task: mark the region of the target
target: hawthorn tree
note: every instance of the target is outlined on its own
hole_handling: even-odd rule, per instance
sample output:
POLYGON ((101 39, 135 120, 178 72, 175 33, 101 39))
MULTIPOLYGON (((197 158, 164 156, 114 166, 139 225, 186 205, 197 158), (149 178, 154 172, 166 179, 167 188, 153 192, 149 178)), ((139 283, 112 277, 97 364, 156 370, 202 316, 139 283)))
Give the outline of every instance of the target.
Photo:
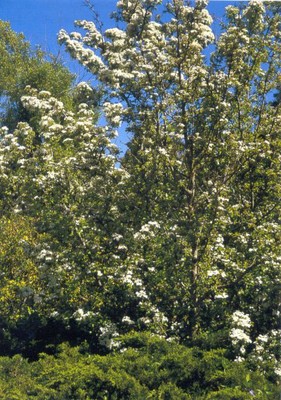
POLYGON ((64 44, 72 56, 83 64, 106 88, 105 114, 114 126, 123 120, 131 137, 125 157, 120 160, 123 172, 118 192, 118 209, 125 234, 121 240, 129 250, 123 264, 125 277, 135 289, 139 307, 147 316, 139 318, 139 313, 130 315, 133 326, 143 326, 168 336, 174 336, 186 343, 200 342, 205 344, 231 346, 237 358, 255 354, 254 359, 259 361, 261 352, 275 354, 274 364, 278 359, 277 340, 279 334, 280 230, 280 107, 271 107, 270 98, 280 79, 280 5, 265 5, 260 1, 254 0, 242 8, 231 6, 226 7, 226 17, 217 41, 211 29, 212 19, 207 10, 205 1, 197 1, 193 7, 182 0, 173 0, 164 5, 159 0, 119 0, 114 18, 117 26, 101 33, 92 21, 77 21, 76 25, 86 31, 85 36, 78 32, 70 34, 63 30, 59 33, 59 41, 64 44))
MULTIPOLYGON (((38 318, 41 326, 55 319, 58 327, 61 323, 65 330, 70 320, 79 322, 88 315, 99 321, 93 329, 99 330, 103 313, 101 309, 105 308, 105 299, 114 282, 104 282, 102 271, 107 266, 107 274, 114 270, 115 262, 113 250, 117 245, 111 236, 116 228, 113 222, 114 208, 112 204, 114 196, 114 184, 120 174, 115 168, 116 156, 116 148, 110 141, 110 137, 113 133, 106 127, 102 128, 95 125, 97 115, 86 103, 81 103, 77 112, 67 110, 62 102, 51 96, 50 92, 27 88, 26 96, 22 97, 23 104, 31 115, 35 115, 38 122, 36 131, 27 123, 20 122, 12 135, 5 126, 1 132, 0 152, 1 156, 0 169, 2 217, 1 235, 10 235, 10 223, 27 224, 27 232, 22 234, 18 233, 3 249, 3 274, 1 278, 3 293, 3 308, 8 308, 11 301, 10 296, 17 297, 18 304, 13 303, 12 313, 6 312, 2 316, 9 326, 15 321, 19 325, 25 320, 29 335, 35 341, 39 326, 30 327, 30 319, 38 318), (14 246, 18 246, 17 251, 8 258, 8 254, 13 252, 14 246)), ((80 83, 75 90, 84 92, 93 90, 85 83, 80 83)))

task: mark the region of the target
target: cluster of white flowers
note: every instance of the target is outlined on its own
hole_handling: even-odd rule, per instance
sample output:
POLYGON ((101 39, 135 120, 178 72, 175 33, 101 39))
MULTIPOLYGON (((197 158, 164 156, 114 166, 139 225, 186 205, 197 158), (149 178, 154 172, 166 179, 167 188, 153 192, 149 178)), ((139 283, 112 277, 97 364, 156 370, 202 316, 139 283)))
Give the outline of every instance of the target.
POLYGON ((86 30, 87 32, 86 36, 82 39, 85 44, 92 47, 97 48, 103 42, 103 38, 102 35, 97 28, 94 22, 93 21, 83 20, 75 20, 75 25, 86 30))
POLYGON ((106 118, 109 123, 114 127, 119 127, 121 123, 123 111, 124 111, 123 107, 121 103, 115 103, 105 102, 103 105, 103 110, 106 118))
POLYGON ((46 115, 51 116, 61 115, 64 110, 64 106, 62 102, 58 100, 54 97, 52 97, 50 93, 46 91, 42 91, 38 93, 34 93, 34 89, 31 95, 22 96, 21 100, 24 107, 29 110, 35 112, 39 111, 42 115, 46 115))
POLYGON ((223 293, 219 293, 215 295, 215 299, 223 299, 221 300, 226 299, 228 298, 228 294, 225 292, 221 292, 223 293))
POLYGON ((112 29, 107 29, 105 32, 105 37, 112 40, 115 49, 118 48, 123 49, 121 48, 125 47, 127 37, 125 32, 123 30, 116 28, 110 28, 112 29))
POLYGON ((90 311, 86 312, 81 308, 77 309, 73 314, 73 318, 74 317, 76 321, 82 321, 88 318, 89 318, 93 317, 94 313, 90 311))
POLYGON ((238 326, 242 328, 250 328, 251 326, 251 320, 248 314, 246 314, 240 311, 235 311, 232 316, 232 321, 235 326, 238 326))
POLYGON ((49 262, 53 261, 54 257, 54 255, 52 251, 48 249, 42 249, 38 255, 38 257, 37 255, 38 260, 42 261, 49 262))
POLYGON ((142 225, 141 229, 133 235, 136 240, 141 239, 139 240, 144 239, 155 236, 155 231, 159 230, 161 228, 160 224, 156 221, 150 221, 146 224, 142 225))
POLYGON ((251 0, 248 5, 243 11, 242 15, 247 17, 248 15, 251 19, 252 27, 253 30, 259 31, 263 26, 265 9, 264 2, 261 0, 251 0))
POLYGON ((122 318, 122 322, 129 325, 134 325, 135 323, 129 316, 125 316, 122 318))
MULTIPOLYGON (((79 62, 91 71, 91 72, 96 73, 101 69, 105 68, 101 58, 95 54, 95 52, 88 48, 85 48, 83 42, 80 40, 70 38, 72 37, 64 30, 59 31, 58 39, 61 44, 62 42, 66 45, 68 50, 72 56, 76 58, 79 62)), ((91 46, 94 41, 92 37, 91 36, 91 40, 88 38, 88 41, 92 41, 91 42, 91 46)), ((82 39, 86 41, 87 39, 82 39)), ((74 36, 77 38, 77 35, 74 36)), ((73 32, 72 35, 73 38, 73 32)))
POLYGON ((149 298, 145 290, 146 289, 142 289, 140 290, 135 292, 135 293, 138 299, 139 298, 141 300, 145 300, 149 298))
POLYGON ((235 347, 237 351, 238 355, 236 361, 242 361, 246 351, 245 346, 248 344, 253 343, 249 335, 250 330, 252 323, 251 319, 250 319, 249 315, 237 310, 233 313, 232 318, 232 328, 230 332, 230 336, 232 343, 235 347))
MULTIPOLYGON (((138 284, 138 280, 134 279, 134 276, 133 271, 129 270, 127 271, 122 276, 122 278, 123 282, 128 284, 131 285, 135 284, 136 285, 138 284)), ((142 285, 142 281, 140 281, 140 285, 142 285)))
POLYGON ((233 344, 235 345, 242 342, 245 343, 251 343, 251 340, 248 334, 246 334, 244 330, 240 328, 232 328, 230 333, 230 337, 232 341, 233 344))
POLYGON ((100 331, 101 333, 99 337, 99 343, 107 348, 111 350, 115 347, 118 347, 118 343, 113 339, 119 336, 116 325, 113 323, 109 322, 100 327, 100 331))
POLYGON ((226 278, 226 273, 224 271, 215 269, 210 269, 209 271, 208 269, 207 276, 210 277, 219 276, 224 278, 225 276, 226 278))
POLYGON ((86 98, 90 96, 93 92, 93 88, 86 82, 82 81, 83 82, 78 83, 75 88, 76 92, 81 93, 87 96, 86 97, 86 98))
POLYGON ((224 239, 222 235, 220 234, 218 234, 216 240, 216 248, 224 248, 224 239))

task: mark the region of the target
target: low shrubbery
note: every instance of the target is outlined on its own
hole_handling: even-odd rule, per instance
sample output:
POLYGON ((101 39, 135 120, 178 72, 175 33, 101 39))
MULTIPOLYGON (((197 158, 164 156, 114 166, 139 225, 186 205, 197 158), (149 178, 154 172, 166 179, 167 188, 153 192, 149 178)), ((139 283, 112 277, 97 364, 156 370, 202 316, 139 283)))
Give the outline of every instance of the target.
POLYGON ((269 382, 259 373, 250 372, 243 363, 232 362, 225 357, 223 350, 203 351, 198 348, 188 348, 148 334, 136 334, 126 335, 116 342, 118 349, 105 356, 91 355, 84 349, 72 348, 65 344, 61 346, 57 355, 50 355, 42 354, 38 361, 30 363, 25 359, 18 355, 12 358, 4 357, 0 359, 1 370, 0 385, 0 398, 12 400, 38 399, 74 400, 105 399, 191 399, 219 399, 223 400, 266 399, 276 399, 278 395, 269 382))

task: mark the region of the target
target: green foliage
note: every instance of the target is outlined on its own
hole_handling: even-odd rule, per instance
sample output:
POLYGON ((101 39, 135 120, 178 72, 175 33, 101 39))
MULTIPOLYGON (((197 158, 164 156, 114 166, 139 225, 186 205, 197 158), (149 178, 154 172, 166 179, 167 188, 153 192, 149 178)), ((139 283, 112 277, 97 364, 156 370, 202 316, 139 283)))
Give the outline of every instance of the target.
POLYGON ((274 399, 275 393, 270 394, 270 386, 261 374, 254 374, 246 369, 244 365, 230 362, 220 350, 208 352, 203 352, 197 348, 189 349, 174 343, 168 343, 163 339, 146 334, 131 334, 120 339, 120 349, 109 355, 101 356, 80 353, 78 349, 61 346, 59 352, 56 356, 42 355, 38 362, 28 363, 18 355, 12 359, 6 358, 0 358, 1 369, 0 386, 3 399, 18 398, 51 399, 55 398, 63 400, 88 399, 186 399, 235 399, 239 400, 252 398, 251 393, 255 393, 256 399, 274 399))

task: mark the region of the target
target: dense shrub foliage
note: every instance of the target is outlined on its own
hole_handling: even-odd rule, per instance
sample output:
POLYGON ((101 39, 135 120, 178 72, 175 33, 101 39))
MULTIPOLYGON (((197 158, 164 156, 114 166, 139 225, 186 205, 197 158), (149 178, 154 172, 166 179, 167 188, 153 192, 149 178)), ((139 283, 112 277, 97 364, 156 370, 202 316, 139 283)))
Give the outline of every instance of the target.
POLYGON ((215 39, 211 26, 212 20, 204 0, 198 0, 193 7, 182 0, 172 0, 165 4, 158 0, 120 0, 113 16, 116 25, 102 33, 91 21, 76 21, 79 32, 59 32, 59 41, 94 77, 100 88, 92 88, 86 81, 70 88, 72 76, 63 68, 30 53, 28 45, 3 22, 0 27, 5 34, 0 41, 1 62, 8 66, 15 59, 25 72, 27 66, 35 73, 21 74, 20 82, 3 70, 9 78, 1 93, 3 100, 7 100, 0 133, 0 307, 1 397, 7 399, 272 399, 277 399, 280 376, 280 276, 281 246, 280 202, 281 118, 279 101, 271 101, 280 85, 281 7, 276 3, 265 5, 260 0, 253 0, 243 7, 227 6, 219 37, 215 39), (128 131, 129 144, 123 157, 116 145, 116 135, 128 131), (99 113, 106 118, 106 125, 98 121, 99 113), (47 73, 42 79, 42 67, 47 73))
POLYGON ((149 334, 131 334, 122 338, 118 341, 119 349, 107 356, 89 355, 85 350, 81 353, 78 349, 65 346, 60 347, 56 356, 42 355, 37 362, 29 363, 19 355, 12 358, 2 357, 0 363, 2 371, 0 378, 0 393, 2 398, 25 399, 56 399, 60 400, 93 399, 191 399, 232 399, 243 400, 255 398, 260 399, 275 399, 278 394, 261 374, 252 372, 246 369, 243 363, 235 364, 226 358, 223 350, 203 351, 196 347, 190 349, 149 334))

